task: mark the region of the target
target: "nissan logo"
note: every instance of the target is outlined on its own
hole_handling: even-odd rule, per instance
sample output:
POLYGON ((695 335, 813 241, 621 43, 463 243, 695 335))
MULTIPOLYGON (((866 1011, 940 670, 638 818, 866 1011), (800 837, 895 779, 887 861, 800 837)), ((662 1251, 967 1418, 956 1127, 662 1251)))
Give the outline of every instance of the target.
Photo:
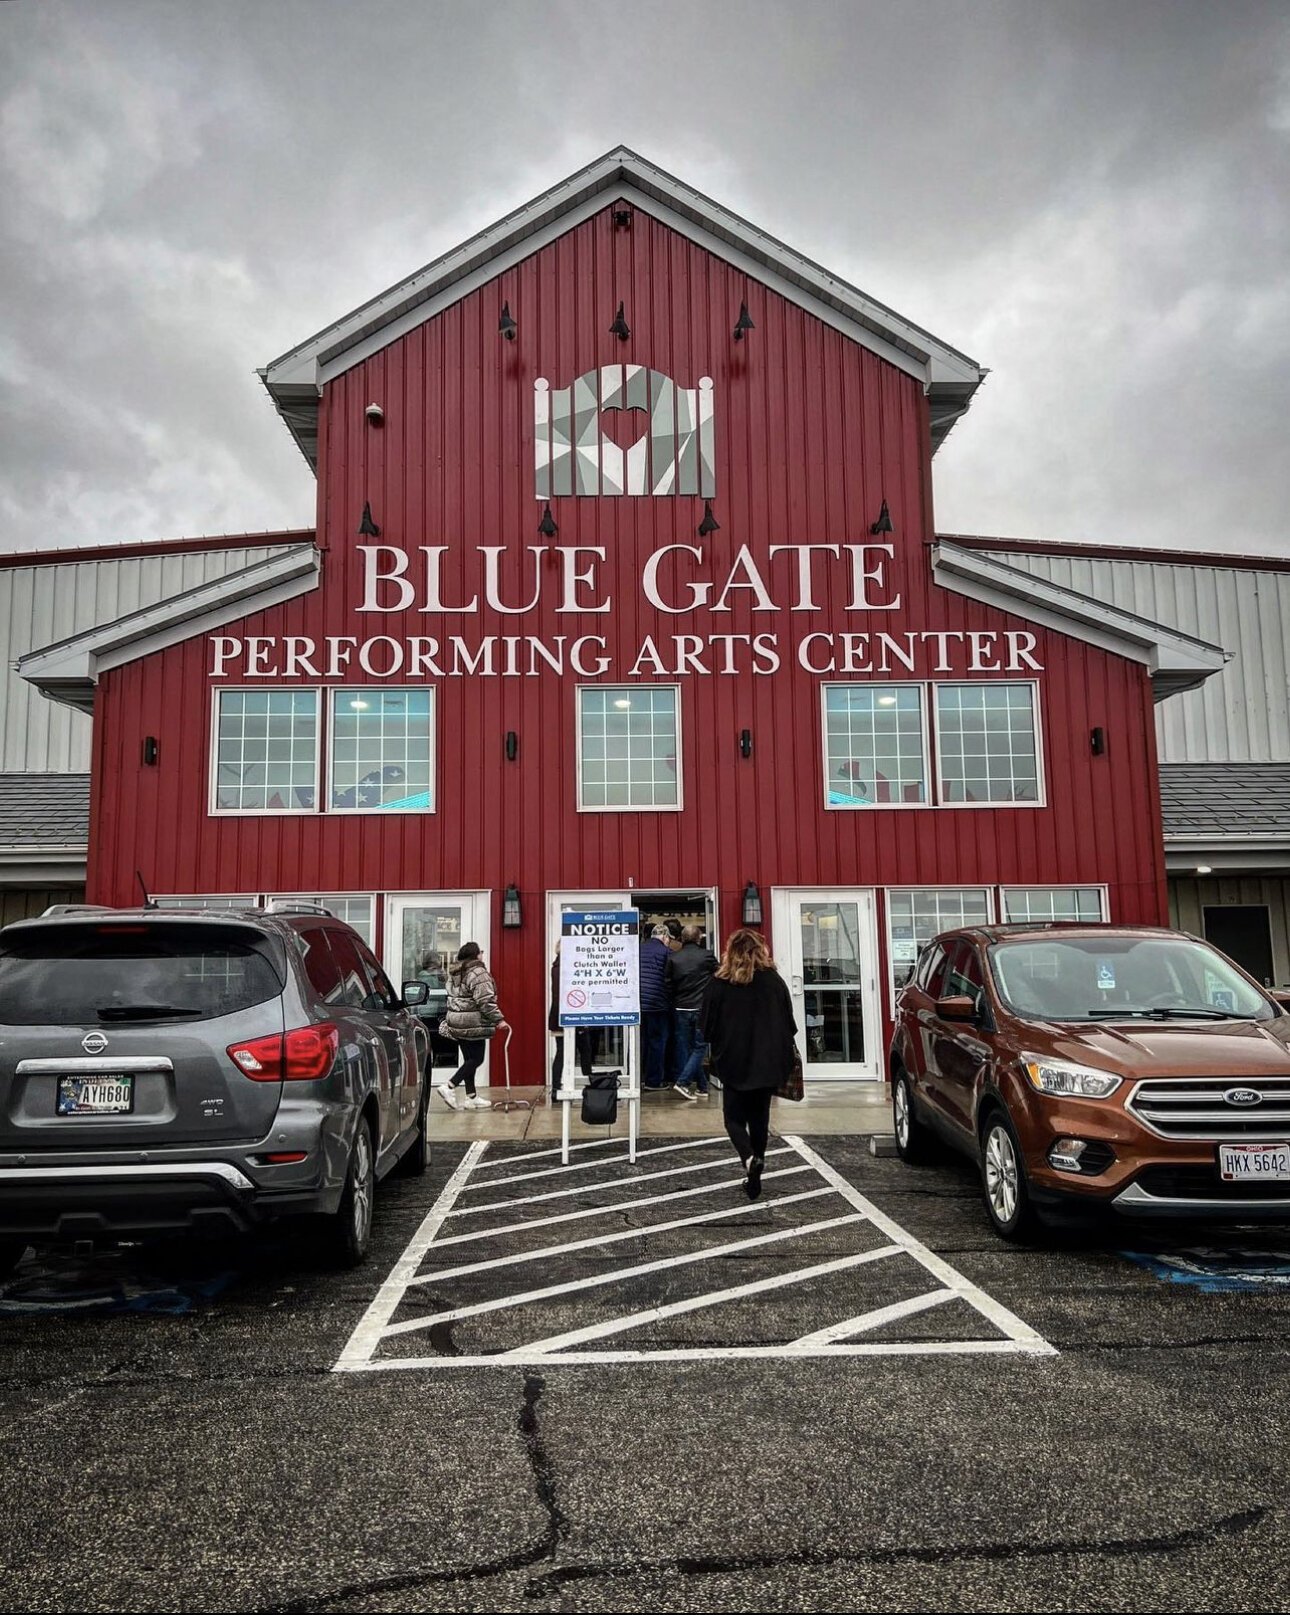
POLYGON ((88 1054, 95 1055, 102 1053, 108 1045, 108 1039, 102 1032, 92 1031, 83 1038, 81 1046, 88 1054))
POLYGON ((1228 1105, 1247 1107, 1262 1104, 1262 1095, 1259 1091, 1249 1088, 1238 1088, 1226 1090, 1223 1097, 1228 1105))

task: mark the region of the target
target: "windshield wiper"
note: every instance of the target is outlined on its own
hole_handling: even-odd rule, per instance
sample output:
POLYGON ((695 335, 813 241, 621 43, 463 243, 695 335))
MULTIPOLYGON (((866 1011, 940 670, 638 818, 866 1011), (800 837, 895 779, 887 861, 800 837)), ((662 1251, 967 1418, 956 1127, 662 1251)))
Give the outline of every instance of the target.
POLYGON ((96 1012, 102 1021, 121 1020, 175 1018, 200 1018, 204 1011, 195 1008, 160 1004, 117 1004, 97 1007, 96 1012))
POLYGON ((1242 1020, 1250 1017, 1209 1006, 1198 1007, 1166 1006, 1147 1008, 1135 1008, 1131 1007, 1111 1008, 1098 1006, 1085 1011, 1089 1017, 1095 1019, 1126 1019, 1130 1018, 1173 1019, 1242 1020))

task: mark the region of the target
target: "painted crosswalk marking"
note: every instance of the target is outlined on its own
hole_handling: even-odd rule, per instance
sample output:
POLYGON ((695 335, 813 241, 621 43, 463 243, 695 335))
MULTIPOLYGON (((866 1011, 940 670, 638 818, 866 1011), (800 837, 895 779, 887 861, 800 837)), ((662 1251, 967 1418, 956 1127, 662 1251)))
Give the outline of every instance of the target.
MULTIPOLYGON (((628 1164, 621 1141, 594 1141, 588 1149, 618 1142, 619 1150, 572 1164, 528 1170, 530 1161, 558 1151, 486 1156, 487 1144, 472 1144, 369 1306, 334 1367, 340 1372, 532 1364, 636 1363, 733 1359, 1017 1353, 1050 1356, 1055 1350, 1030 1327, 901 1227, 804 1140, 787 1134, 770 1154, 777 1162, 765 1175, 766 1198, 753 1204, 742 1198, 740 1173, 726 1152, 653 1171, 628 1164), (819 1326, 777 1344, 755 1344, 737 1339, 701 1347, 604 1343, 706 1310, 717 1320, 737 1318, 738 1302, 807 1285, 819 1326), (486 1318, 500 1320, 505 1341, 493 1351, 436 1350, 416 1357, 395 1354, 408 1337, 422 1343, 435 1331, 486 1318), (957 1302, 973 1310, 991 1332, 981 1338, 961 1338, 961 1326, 948 1321, 944 1339, 872 1338, 877 1331, 957 1302), (886 1272, 899 1289, 917 1284, 916 1293, 843 1318, 845 1288, 835 1294, 829 1282, 866 1270, 886 1272), (809 1220, 693 1248, 686 1236, 755 1212, 779 1213, 800 1206, 809 1220), (819 1251, 784 1270, 781 1259, 802 1241, 843 1232, 878 1241, 872 1247, 819 1260, 819 1251), (662 1242, 671 1233, 685 1248, 643 1260, 578 1272, 575 1264, 611 1258, 616 1244, 662 1242), (592 1219, 626 1219, 626 1225, 523 1249, 527 1235, 592 1219), (640 1305, 676 1269, 701 1282, 707 1263, 716 1281, 696 1293, 640 1305), (568 1312, 582 1294, 613 1292, 620 1285, 626 1305, 610 1317, 593 1301, 580 1322, 568 1312), (534 1263, 556 1264, 574 1258, 556 1282, 535 1283, 534 1263), (505 1187, 553 1177, 567 1186, 506 1196, 505 1187), (476 1293, 454 1299, 443 1289, 468 1277, 476 1293), (622 1200, 620 1192, 662 1181, 669 1187, 622 1200), (711 1199, 716 1208, 682 1213, 680 1203, 711 1199), (636 1221, 630 1213, 667 1211, 660 1222, 636 1221), (476 1220, 499 1212, 515 1219, 480 1227, 476 1220), (738 1285, 725 1282, 738 1264, 748 1273, 738 1285), (773 1269, 753 1265, 762 1254, 779 1257, 773 1269), (542 1328, 554 1304, 561 1328, 542 1328), (456 1254, 465 1245, 483 1246, 478 1257, 456 1254), (585 1202, 568 1211, 558 1204, 571 1198, 585 1202)), ((717 1142, 709 1139, 653 1147, 641 1157, 697 1150, 717 1142)))

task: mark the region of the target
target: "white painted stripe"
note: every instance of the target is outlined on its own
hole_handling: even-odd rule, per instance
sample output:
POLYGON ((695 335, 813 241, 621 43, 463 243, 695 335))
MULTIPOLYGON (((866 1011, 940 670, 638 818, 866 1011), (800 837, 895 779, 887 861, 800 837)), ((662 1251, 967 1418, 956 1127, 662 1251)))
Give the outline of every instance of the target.
POLYGON ((1037 1346, 1007 1339, 911 1342, 869 1342, 814 1348, 795 1352, 790 1345, 731 1347, 671 1348, 652 1350, 567 1351, 555 1356, 525 1351, 484 1356, 391 1358, 336 1366, 364 1372, 417 1369, 541 1367, 548 1370, 564 1367, 628 1365, 688 1362, 705 1364, 718 1361, 783 1359, 787 1356, 800 1360, 843 1359, 862 1357, 903 1356, 1009 1355, 1049 1357, 1056 1354, 1042 1342, 1037 1346))
POLYGON ((675 1255, 526 1292, 519 1292, 388 1325, 382 1333, 389 1337, 492 1312, 505 1310, 560 1296, 611 1285, 666 1270, 703 1263, 742 1251, 772 1245, 868 1220, 856 1213, 849 1214, 709 1247, 702 1250, 675 1255))
POLYGON ((832 1344, 853 1336, 957 1299, 950 1290, 934 1290, 900 1302, 893 1303, 800 1337, 792 1343, 794 1350, 832 1344))
MULTIPOLYGON (((530 1262, 557 1258, 580 1251, 740 1216, 766 1210, 767 1202, 759 1201, 733 1207, 723 1207, 710 1212, 620 1230, 526 1252, 440 1269, 418 1275, 409 1282, 409 1287, 443 1281, 530 1262)), ((832 1188, 826 1187, 779 1198, 774 1201, 775 1209, 835 1194, 832 1188)))
MULTIPOLYGON (((556 1175, 591 1170, 600 1170, 618 1164, 615 1158, 586 1161, 521 1173, 511 1177, 491 1178, 483 1182, 468 1185, 466 1192, 473 1192, 490 1189, 508 1184, 556 1175)), ((638 1151, 638 1159, 660 1154, 722 1145, 725 1158, 729 1162, 729 1146, 724 1138, 702 1138, 638 1151)))
MULTIPOLYGON (((614 1214, 658 1204, 664 1204, 739 1189, 742 1180, 735 1180, 617 1202, 611 1208, 597 1206, 545 1217, 540 1217, 458 1235, 448 1236, 435 1241, 435 1250, 474 1241, 596 1217, 604 1217, 607 1209, 612 1209, 614 1214)), ((766 1173, 762 1182, 812 1172, 812 1167, 801 1165, 766 1173)), ((647 1232, 650 1225, 645 1224, 638 1231, 647 1232)), ((764 1202, 775 1205, 778 1201, 764 1202)))
MULTIPOLYGON (((528 1161, 562 1154, 561 1147, 557 1146, 553 1148, 519 1152, 511 1157, 501 1156, 490 1162, 482 1163, 477 1169, 477 1173, 496 1169, 500 1170, 515 1164, 519 1161, 528 1161)), ((576 1143, 569 1146, 573 1150, 585 1150, 606 1148, 617 1144, 624 1148, 624 1160, 626 1160, 626 1138, 610 1137, 576 1143)))
POLYGON ((379 1290, 351 1335, 333 1369, 339 1371, 365 1366, 404 1295, 408 1282, 420 1266, 425 1254, 471 1172, 487 1147, 487 1142, 480 1140, 471 1145, 379 1290))
POLYGON ((797 1136, 783 1135, 784 1141, 859 1210, 865 1213, 879 1230, 916 1260, 948 1289, 972 1306, 1004 1334, 1038 1354, 1057 1355, 1056 1350, 1026 1323, 983 1291, 885 1214, 797 1136))
MULTIPOLYGON (((455 1208, 450 1214, 454 1218, 476 1215, 559 1199, 622 1188, 631 1188, 643 1183, 685 1175, 689 1173, 729 1169, 734 1162, 724 1154, 720 1159, 618 1179, 614 1182, 576 1186, 523 1197, 515 1197, 481 1205, 455 1208)), ((791 1153, 787 1145, 767 1151, 767 1158, 791 1153)), ((621 1202, 609 1202, 600 1208, 603 1213, 621 1210, 621 1202)), ((731 1187, 743 1183, 743 1177, 731 1179, 731 1187)))
MULTIPOLYGON (((516 1350, 537 1355, 559 1354, 566 1346, 574 1346, 676 1316, 750 1296, 788 1287, 899 1254, 902 1250, 894 1244, 726 1289, 648 1309, 537 1341, 516 1350)), ((513 1353, 498 1353, 499 1360, 514 1360, 513 1353)), ((791 1355, 791 1347, 778 1347, 778 1355, 791 1355)))

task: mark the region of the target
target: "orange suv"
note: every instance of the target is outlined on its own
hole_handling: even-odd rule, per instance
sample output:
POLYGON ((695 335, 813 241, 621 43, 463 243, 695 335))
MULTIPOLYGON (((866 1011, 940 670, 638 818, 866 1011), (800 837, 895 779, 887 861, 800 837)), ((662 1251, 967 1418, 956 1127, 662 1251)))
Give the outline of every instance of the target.
POLYGON ((933 1133, 973 1157, 981 1166, 986 1207, 995 1230, 1009 1241, 1027 1238, 1041 1222, 1102 1210, 1136 1216, 1290 1220, 1290 995, 1268 993, 1205 942, 1178 932, 1157 928, 1051 924, 970 928, 940 935, 925 949, 899 999, 890 1056, 894 1125, 899 1156, 908 1163, 923 1159, 933 1133))

